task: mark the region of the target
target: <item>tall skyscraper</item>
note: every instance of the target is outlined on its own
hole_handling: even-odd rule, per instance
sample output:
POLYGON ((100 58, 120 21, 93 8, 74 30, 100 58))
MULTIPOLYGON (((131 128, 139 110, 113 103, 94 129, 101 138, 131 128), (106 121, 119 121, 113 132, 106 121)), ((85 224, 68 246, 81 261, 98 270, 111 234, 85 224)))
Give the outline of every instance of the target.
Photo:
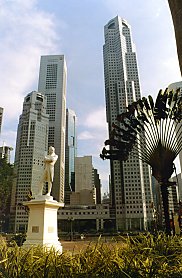
POLYGON ((21 231, 21 232, 26 230, 28 222, 28 215, 25 208, 22 204, 23 201, 27 200, 27 196, 31 190, 34 196, 38 193, 38 184, 41 178, 43 172, 44 166, 44 157, 47 152, 48 148, 47 141, 48 143, 48 131, 49 117, 46 113, 46 97, 38 92, 33 91, 25 97, 23 105, 23 111, 21 116, 19 120, 16 144, 15 159, 16 188, 16 190, 13 189, 15 196, 15 201, 12 197, 12 203, 16 206, 11 208, 12 214, 15 213, 15 232, 21 231))
POLYGON ((65 137, 66 115, 66 85, 67 71, 65 59, 64 55, 50 55, 48 56, 43 56, 41 57, 39 78, 38 91, 42 92, 47 98, 47 114, 49 114, 49 127, 48 146, 54 146, 58 159, 55 165, 55 171, 52 192, 53 197, 58 201, 64 202, 64 181, 65 159, 65 137))
MULTIPOLYGON (((131 29, 128 23, 123 19, 117 16, 107 23, 104 28, 105 42, 103 49, 105 86, 106 111, 109 133, 109 135, 112 129, 112 125, 116 120, 117 115, 125 111, 127 106, 141 97, 139 77, 135 47, 132 40, 131 29)), ((147 229, 147 222, 152 221, 152 213, 151 204, 152 200, 151 177, 149 167, 141 162, 138 158, 131 156, 127 162, 111 161, 111 187, 110 189, 111 201, 116 217, 116 226, 118 230, 138 230, 147 229)))
POLYGON ((1 133, 2 122, 3 114, 3 110, 4 110, 1 106, 0 108, 0 135, 1 133))
POLYGON ((66 133, 65 152, 65 189, 64 200, 65 204, 69 204, 70 202, 70 193, 75 190, 74 189, 73 187, 75 174, 75 158, 77 154, 77 139, 76 128, 77 120, 76 115, 74 111, 70 109, 66 109, 66 133))

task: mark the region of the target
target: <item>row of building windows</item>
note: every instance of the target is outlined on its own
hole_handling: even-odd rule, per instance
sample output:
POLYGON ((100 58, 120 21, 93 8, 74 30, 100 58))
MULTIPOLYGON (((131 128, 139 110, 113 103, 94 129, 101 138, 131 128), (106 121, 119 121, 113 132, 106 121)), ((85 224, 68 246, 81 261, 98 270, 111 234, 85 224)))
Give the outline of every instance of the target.
POLYGON ((93 212, 86 211, 88 212, 83 211, 85 212, 73 212, 75 213, 69 212, 59 212, 59 214, 64 215, 85 215, 90 214, 94 215, 103 214, 108 214, 108 212, 99 212, 101 211, 97 212, 99 211, 93 212))
POLYGON ((58 65, 56 64, 48 64, 47 67, 46 82, 46 89, 55 89, 57 86, 57 71, 58 65))

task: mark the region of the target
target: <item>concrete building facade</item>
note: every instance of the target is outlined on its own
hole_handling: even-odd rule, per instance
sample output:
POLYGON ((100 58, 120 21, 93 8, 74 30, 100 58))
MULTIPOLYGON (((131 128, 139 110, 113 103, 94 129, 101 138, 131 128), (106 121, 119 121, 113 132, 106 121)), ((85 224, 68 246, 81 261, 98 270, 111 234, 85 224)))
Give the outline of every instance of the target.
POLYGON ((64 55, 50 55, 46 56, 41 56, 39 78, 38 91, 42 92, 47 98, 47 114, 49 114, 49 125, 48 146, 54 146, 56 154, 58 155, 58 159, 55 165, 55 171, 52 192, 53 197, 58 201, 64 202, 64 182, 65 160, 65 138, 66 116, 66 90, 67 70, 66 63, 64 55))
POLYGON ((12 152, 13 148, 9 146, 6 146, 6 144, 2 144, 4 145, 0 147, 0 158, 5 158, 7 163, 10 163, 11 157, 11 150, 12 152))
POLYGON ((176 40, 177 51, 178 55, 179 64, 181 72, 182 75, 182 34, 181 30, 182 26, 182 1, 180 0, 168 0, 169 6, 171 12, 174 28, 176 40))
POLYGON ((97 201, 100 202, 100 189, 99 176, 96 169, 95 170, 92 164, 92 156, 85 156, 83 157, 76 157, 75 160, 75 192, 72 192, 70 196, 70 205, 93 205, 97 203, 97 201))
POLYGON ((42 174, 44 170, 44 157, 47 152, 48 148, 48 133, 49 117, 46 113, 46 97, 38 92, 33 91, 25 97, 23 105, 23 111, 20 117, 18 127, 16 144, 15 159, 15 188, 13 187, 13 193, 12 199, 11 214, 14 215, 13 220, 11 224, 11 230, 15 230, 15 232, 21 232, 26 230, 28 221, 28 215, 22 203, 26 200, 29 193, 32 192, 33 196, 38 193, 38 184, 41 178, 42 174))
MULTIPOLYGON (((180 92, 182 96, 182 81, 178 81, 180 82, 175 82, 170 84, 168 87, 169 90, 175 90, 180 89, 180 92)), ((180 167, 180 171, 182 174, 182 150, 179 154, 180 167)), ((181 125, 182 127, 182 122, 181 125)))
POLYGON ((103 204, 99 204, 97 205, 88 205, 82 206, 78 205, 72 206, 66 206, 58 211, 58 220, 59 232, 66 232, 70 233, 71 232, 73 233, 78 232, 76 233, 90 232, 94 230, 97 231, 104 230, 108 225, 113 220, 110 218, 110 214, 109 205, 107 204, 101 205, 103 204))
MULTIPOLYGON (((138 100, 141 96, 137 60, 135 48, 132 38, 131 29, 128 23, 123 19, 117 16, 107 23, 104 28, 105 43, 103 49, 105 86, 106 112, 109 133, 109 135, 112 129, 112 124, 116 122, 117 115, 126 111, 126 107, 134 101, 138 100)), ((140 230, 147 229, 153 218, 151 204, 153 200, 152 196, 151 181, 151 174, 148 165, 141 162, 138 158, 130 156, 129 160, 125 162, 111 161, 110 165, 111 173, 110 194, 111 202, 116 219, 116 226, 117 230, 140 230)))

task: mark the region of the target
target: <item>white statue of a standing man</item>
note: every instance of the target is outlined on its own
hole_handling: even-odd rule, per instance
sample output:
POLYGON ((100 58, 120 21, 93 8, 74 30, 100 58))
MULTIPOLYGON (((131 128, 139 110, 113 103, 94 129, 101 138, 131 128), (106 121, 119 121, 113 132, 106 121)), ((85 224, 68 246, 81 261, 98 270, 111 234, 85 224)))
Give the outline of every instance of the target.
POLYGON ((44 158, 44 162, 45 166, 42 178, 39 184, 38 189, 38 195, 42 195, 43 185, 44 187, 44 182, 48 182, 48 191, 46 195, 49 197, 52 189, 52 184, 54 176, 54 165, 56 162, 58 158, 58 155, 55 154, 55 148, 51 146, 49 148, 49 153, 44 158))

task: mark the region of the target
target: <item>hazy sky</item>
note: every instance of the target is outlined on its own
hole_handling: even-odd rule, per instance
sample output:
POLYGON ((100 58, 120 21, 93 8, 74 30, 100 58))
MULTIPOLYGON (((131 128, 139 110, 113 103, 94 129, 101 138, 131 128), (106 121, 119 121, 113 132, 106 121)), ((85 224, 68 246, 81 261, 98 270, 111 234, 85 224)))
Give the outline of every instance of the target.
POLYGON ((78 156, 92 155, 94 167, 98 169, 102 179, 103 189, 106 190, 109 171, 108 162, 100 160, 99 155, 107 135, 107 130, 105 120, 105 104, 102 49, 104 42, 103 27, 110 19, 118 15, 126 19, 131 26, 134 42, 136 46, 141 84, 142 94, 155 96, 160 88, 164 89, 171 83, 181 80, 177 56, 173 26, 167 0, 0 0, 0 106, 4 108, 4 116, 0 144, 4 141, 15 148, 16 134, 19 117, 22 111, 23 98, 31 91, 37 90, 40 58, 41 55, 64 54, 66 58, 68 70, 67 95, 67 107, 74 110, 78 118, 78 156))

